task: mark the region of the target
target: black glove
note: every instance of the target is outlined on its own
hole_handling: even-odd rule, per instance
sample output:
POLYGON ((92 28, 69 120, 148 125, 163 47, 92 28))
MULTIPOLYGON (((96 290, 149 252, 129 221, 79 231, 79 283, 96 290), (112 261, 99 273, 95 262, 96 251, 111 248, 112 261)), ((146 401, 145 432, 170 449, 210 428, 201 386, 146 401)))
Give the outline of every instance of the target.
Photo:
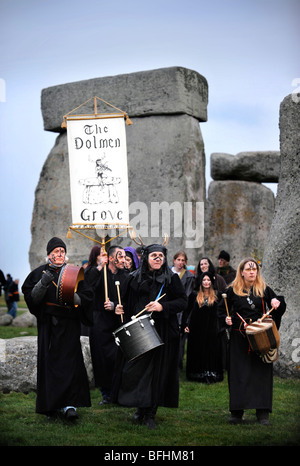
POLYGON ((54 276, 53 275, 50 271, 46 270, 48 271, 44 271, 41 280, 41 282, 43 286, 48 287, 50 283, 54 280, 54 276))

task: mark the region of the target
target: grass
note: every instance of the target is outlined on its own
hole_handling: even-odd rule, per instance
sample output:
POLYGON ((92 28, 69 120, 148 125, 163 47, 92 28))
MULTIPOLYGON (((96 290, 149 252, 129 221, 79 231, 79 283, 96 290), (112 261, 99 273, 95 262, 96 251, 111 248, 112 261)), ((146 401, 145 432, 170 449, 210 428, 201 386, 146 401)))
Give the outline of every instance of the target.
POLYGON ((269 427, 261 426, 256 423, 255 412, 247 411, 244 424, 239 426, 228 425, 228 392, 226 380, 215 385, 206 386, 185 380, 184 374, 181 374, 180 397, 180 404, 178 409, 159 408, 156 418, 158 425, 156 430, 150 431, 144 426, 132 425, 131 418, 135 410, 131 408, 124 408, 113 405, 99 405, 100 396, 97 390, 91 389, 92 408, 79 408, 80 419, 73 425, 61 419, 48 421, 46 417, 35 413, 35 393, 31 392, 27 394, 19 393, 0 394, 0 445, 15 446, 102 446, 106 447, 129 446, 165 446, 180 447, 211 446, 300 446, 299 427, 299 380, 284 380, 276 377, 274 381, 274 401, 273 412, 270 417, 271 423, 269 427))
MULTIPOLYGON (((92 407, 78 409, 80 419, 72 425, 61 419, 48 421, 46 417, 35 413, 35 393, 0 393, 0 446, 103 446, 105 451, 111 451, 110 446, 116 448, 121 446, 134 447, 180 447, 194 450, 199 446, 300 446, 300 431, 299 427, 300 411, 299 395, 300 391, 300 379, 274 378, 273 412, 270 416, 271 425, 267 427, 256 424, 255 410, 246 412, 244 425, 234 426, 228 424, 229 413, 228 408, 228 389, 226 377, 223 382, 207 386, 186 380, 184 370, 180 375, 180 401, 178 409, 159 408, 156 417, 158 426, 156 430, 148 430, 145 426, 133 425, 131 419, 135 409, 121 407, 114 405, 99 405, 100 397, 98 389, 91 389, 92 407)), ((3 326, 0 330, 0 338, 3 338, 3 326)))

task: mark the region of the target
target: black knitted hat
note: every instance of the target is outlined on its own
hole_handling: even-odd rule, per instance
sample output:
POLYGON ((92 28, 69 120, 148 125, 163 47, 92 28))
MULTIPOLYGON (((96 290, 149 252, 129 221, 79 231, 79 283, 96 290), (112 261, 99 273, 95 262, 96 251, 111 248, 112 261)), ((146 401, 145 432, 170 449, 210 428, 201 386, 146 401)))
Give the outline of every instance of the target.
POLYGON ((49 255, 51 251, 58 247, 61 247, 65 249, 65 252, 67 252, 66 244, 61 239, 57 237, 54 237, 50 239, 47 245, 47 255, 49 255))

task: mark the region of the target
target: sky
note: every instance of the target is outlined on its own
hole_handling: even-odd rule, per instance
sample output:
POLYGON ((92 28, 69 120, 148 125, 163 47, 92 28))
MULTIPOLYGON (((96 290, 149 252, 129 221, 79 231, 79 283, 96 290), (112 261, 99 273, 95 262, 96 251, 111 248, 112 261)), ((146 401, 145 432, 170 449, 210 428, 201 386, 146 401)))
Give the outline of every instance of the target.
MULTIPOLYGON (((198 72, 207 79, 209 87, 208 121, 200 125, 205 146, 207 187, 211 181, 209 160, 213 152, 236 154, 245 151, 279 151, 279 107, 284 98, 295 91, 300 82, 299 43, 300 0, 127 0, 91 0, 87 2, 76 0, 0 0, 0 167, 1 179, 0 188, 1 204, 0 269, 23 282, 30 270, 28 255, 31 242, 30 229, 36 188, 42 167, 55 142, 57 134, 44 131, 41 110, 41 93, 44 88, 77 81, 175 66, 181 66, 198 72)), ((269 184, 270 188, 276 193, 276 184, 269 184)))

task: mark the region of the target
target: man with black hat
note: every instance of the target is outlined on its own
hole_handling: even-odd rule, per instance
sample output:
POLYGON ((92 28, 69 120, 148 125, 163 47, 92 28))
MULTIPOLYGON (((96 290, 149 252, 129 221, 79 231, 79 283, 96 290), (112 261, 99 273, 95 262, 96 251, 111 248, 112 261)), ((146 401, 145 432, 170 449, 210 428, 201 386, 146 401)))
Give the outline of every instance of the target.
POLYGON ((33 270, 25 279, 22 289, 29 311, 37 317, 38 333, 37 389, 36 412, 52 417, 62 412, 69 421, 79 418, 75 407, 87 407, 91 405, 88 379, 81 350, 80 335, 81 323, 92 326, 92 311, 91 306, 93 298, 93 292, 88 288, 83 280, 79 282, 73 305, 60 305, 57 296, 57 284, 66 259, 66 245, 60 238, 54 237, 47 243, 47 263, 33 270))
POLYGON ((230 254, 222 249, 218 257, 219 265, 217 268, 216 272, 223 277, 226 283, 229 284, 235 279, 236 274, 236 270, 232 267, 229 265, 230 259, 230 254))

